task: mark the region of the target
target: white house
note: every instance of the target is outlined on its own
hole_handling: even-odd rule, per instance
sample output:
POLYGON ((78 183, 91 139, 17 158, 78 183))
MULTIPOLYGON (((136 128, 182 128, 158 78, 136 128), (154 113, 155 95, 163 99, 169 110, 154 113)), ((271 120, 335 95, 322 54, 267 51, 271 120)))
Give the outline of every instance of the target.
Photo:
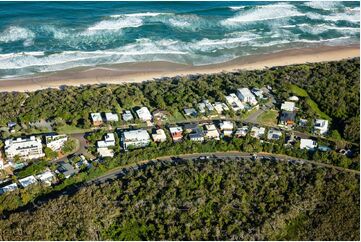
POLYGON ((138 148, 148 146, 150 142, 150 137, 147 131, 143 129, 140 129, 136 130, 124 131, 122 134, 122 139, 123 147, 126 151, 129 147, 138 148))
POLYGON ((232 122, 230 121, 226 121, 226 120, 220 123, 220 128, 222 131, 225 130, 233 130, 234 126, 232 122))
POLYGON ((208 101, 210 100, 203 100, 203 104, 204 103, 206 108, 210 111, 213 111, 214 110, 214 106, 208 101))
POLYGON ((246 109, 245 108, 243 104, 240 100, 236 95, 235 93, 232 93, 227 96, 225 96, 227 102, 232 109, 237 112, 237 111, 242 110, 246 109))
POLYGON ((64 144, 68 139, 67 135, 51 135, 49 136, 45 136, 46 144, 46 146, 54 151, 56 151, 60 150, 63 146, 64 144))
POLYGON ((36 178, 32 175, 33 176, 24 177, 26 178, 20 179, 18 180, 22 187, 24 187, 24 188, 32 184, 38 183, 37 182, 36 178))
POLYGON ((286 102, 282 103, 281 108, 281 110, 290 111, 288 112, 293 112, 295 109, 295 104, 294 102, 284 101, 286 102))
POLYGON ((152 116, 148 108, 147 107, 143 107, 139 109, 136 112, 139 119, 143 121, 150 121, 152 120, 152 116))
POLYGON ((155 134, 154 132, 152 135, 152 137, 154 142, 165 142, 167 137, 166 136, 166 135, 163 129, 157 129, 155 134))
POLYGON ((254 96, 248 88, 241 88, 237 90, 237 95, 239 99, 243 102, 246 102, 252 105, 256 105, 257 103, 256 97, 254 96))
POLYGON ((317 147, 317 142, 311 139, 301 139, 300 142, 300 149, 306 149, 308 150, 313 149, 317 147))
POLYGON ((131 112, 129 110, 125 110, 123 114, 122 115, 123 120, 127 122, 128 121, 129 121, 133 120, 133 116, 131 112))
POLYGON ((115 146, 115 138, 114 133, 107 133, 104 138, 104 140, 98 141, 97 142, 97 147, 99 148, 103 148, 113 146, 115 146))
POLYGON ((201 102, 202 103, 199 103, 198 102, 197 107, 200 113, 204 114, 206 111, 205 109, 206 107, 205 103, 201 102))
POLYGON ((290 96, 288 100, 295 102, 298 102, 299 100, 300 99, 296 96, 291 96, 291 98, 290 96))
POLYGON ((105 147, 106 148, 97 148, 97 151, 101 158, 102 157, 113 157, 114 155, 114 154, 113 150, 105 147))
POLYGON ((238 137, 245 137, 247 135, 249 128, 248 126, 244 126, 242 127, 237 129, 235 133, 235 136, 238 137))
POLYGON ((36 175, 36 177, 39 181, 48 185, 51 185, 52 181, 55 179, 55 175, 50 171, 46 171, 46 172, 36 175))
POLYGON ((31 138, 23 138, 9 139, 5 140, 5 152, 6 156, 8 159, 12 159, 16 156, 18 156, 22 159, 37 159, 45 156, 45 155, 42 150, 42 146, 41 139, 34 136, 29 137, 31 138))
POLYGON ((328 127, 329 123, 328 120, 318 119, 317 120, 316 118, 314 127, 315 133, 321 134, 319 135, 323 135, 327 133, 328 131, 328 127))
POLYGON ((255 87, 256 88, 252 88, 251 92, 257 97, 260 99, 264 98, 263 97, 263 90, 260 89, 255 87))
POLYGON ((208 139, 213 139, 218 140, 220 139, 220 135, 215 125, 213 124, 207 124, 209 125, 205 125, 205 129, 206 129, 205 133, 205 137, 208 139))
POLYGON ((255 126, 251 128, 251 130, 250 135, 255 138, 259 139, 261 136, 265 134, 265 128, 263 127, 255 127, 255 126))
POLYGON ((102 124, 103 122, 102 118, 100 113, 91 113, 91 119, 94 126, 98 126, 102 124))
POLYGON ((107 122, 118 122, 119 120, 119 118, 117 114, 115 113, 105 113, 105 117, 107 122))

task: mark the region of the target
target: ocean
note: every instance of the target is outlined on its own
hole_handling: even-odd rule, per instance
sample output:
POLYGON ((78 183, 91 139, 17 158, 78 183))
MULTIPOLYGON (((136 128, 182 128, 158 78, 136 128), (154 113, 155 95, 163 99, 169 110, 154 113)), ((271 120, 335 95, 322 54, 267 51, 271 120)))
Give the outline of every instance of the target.
POLYGON ((334 46, 356 44, 360 42, 360 2, 0 2, 0 78, 4 79, 81 67, 136 62, 164 61, 198 66, 225 62, 239 57, 276 52, 289 49, 323 46, 334 46))

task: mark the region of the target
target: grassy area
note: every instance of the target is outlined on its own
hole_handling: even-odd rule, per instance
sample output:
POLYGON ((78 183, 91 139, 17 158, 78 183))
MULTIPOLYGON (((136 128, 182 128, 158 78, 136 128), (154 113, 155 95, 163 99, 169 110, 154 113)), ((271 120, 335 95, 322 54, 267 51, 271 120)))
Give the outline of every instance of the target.
POLYGON ((269 126, 273 126, 277 125, 278 112, 275 110, 270 110, 268 111, 263 113, 258 117, 257 121, 262 124, 269 126))
POLYGON ((326 114, 320 110, 317 104, 318 103, 315 103, 312 99, 308 98, 306 98, 306 102, 314 112, 318 115, 323 119, 331 120, 331 118, 326 114))
POLYGON ((302 97, 308 97, 308 95, 307 91, 297 86, 298 85, 291 84, 290 87, 290 89, 293 93, 294 94, 297 96, 302 97))
POLYGON ((83 129, 73 126, 69 125, 66 125, 62 126, 58 128, 57 127, 57 132, 60 133, 69 134, 76 133, 87 132, 91 130, 89 129, 83 129))
POLYGON ((16 173, 17 178, 19 179, 32 175, 37 175, 37 174, 42 172, 43 171, 48 167, 49 163, 46 161, 41 161, 39 162, 35 162, 29 166, 17 172, 16 173))

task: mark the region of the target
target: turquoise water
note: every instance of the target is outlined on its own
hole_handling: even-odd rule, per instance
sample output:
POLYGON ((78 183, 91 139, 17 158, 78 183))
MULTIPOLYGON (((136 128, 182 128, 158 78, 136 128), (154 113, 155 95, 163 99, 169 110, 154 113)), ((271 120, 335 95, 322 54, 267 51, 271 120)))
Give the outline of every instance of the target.
POLYGON ((203 65, 224 62, 238 57, 301 47, 309 47, 321 45, 346 45, 359 43, 360 27, 360 11, 359 2, 172 2, 26 2, 0 2, 0 78, 6 78, 45 72, 63 70, 76 67, 131 62, 165 61, 195 65, 203 65))

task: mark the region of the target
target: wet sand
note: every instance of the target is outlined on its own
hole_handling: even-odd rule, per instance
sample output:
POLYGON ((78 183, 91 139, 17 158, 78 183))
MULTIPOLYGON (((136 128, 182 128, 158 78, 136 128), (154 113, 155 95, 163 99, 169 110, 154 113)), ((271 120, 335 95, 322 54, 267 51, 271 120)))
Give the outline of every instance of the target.
POLYGON ((361 56, 359 45, 353 45, 351 46, 342 46, 310 48, 286 50, 276 53, 243 57, 219 64, 200 66, 193 66, 177 64, 168 62, 128 63, 119 64, 94 67, 78 68, 59 72, 45 73, 38 76, 34 76, 16 79, 0 80, 0 92, 10 91, 28 92, 50 88, 59 88, 63 86, 77 86, 93 84, 121 84, 148 81, 165 77, 182 76, 198 74, 209 74, 223 72, 230 72, 240 70, 245 70, 262 69, 277 66, 308 63, 332 61, 357 57, 361 56))

